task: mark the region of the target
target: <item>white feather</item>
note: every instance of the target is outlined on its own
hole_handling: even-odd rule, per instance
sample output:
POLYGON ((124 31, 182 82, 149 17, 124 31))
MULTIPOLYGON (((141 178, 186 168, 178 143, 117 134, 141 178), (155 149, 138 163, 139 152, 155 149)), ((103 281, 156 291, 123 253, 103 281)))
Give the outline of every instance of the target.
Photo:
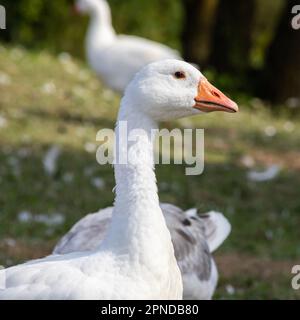
POLYGON ((43 161, 44 169, 46 173, 50 176, 51 176, 56 173, 57 167, 57 160, 61 153, 61 148, 55 145, 51 147, 50 147, 46 153, 44 158, 43 161))
POLYGON ((277 177, 280 172, 281 169, 280 166, 276 165, 271 165, 273 166, 269 166, 266 170, 262 171, 257 171, 253 170, 249 171, 247 176, 249 180, 256 182, 263 182, 267 181, 272 180, 277 177))

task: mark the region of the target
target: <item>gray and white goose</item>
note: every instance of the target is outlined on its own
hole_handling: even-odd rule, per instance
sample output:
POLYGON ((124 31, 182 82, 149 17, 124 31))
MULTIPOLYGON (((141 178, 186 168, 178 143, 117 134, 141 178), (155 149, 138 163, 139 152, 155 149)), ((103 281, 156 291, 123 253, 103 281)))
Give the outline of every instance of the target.
MULTIPOLYGON (((218 282, 218 271, 214 260, 212 254, 224 241, 229 236, 231 229, 231 225, 222 213, 212 211, 198 216, 196 208, 185 211, 174 205, 165 203, 160 203, 161 208, 174 245, 175 255, 182 274, 183 282, 183 295, 185 299, 191 299, 208 300, 212 298, 218 282)), ((71 229, 57 244, 53 252, 55 254, 66 254, 79 251, 91 251, 96 249, 105 237, 113 212, 113 207, 108 207, 97 212, 89 214, 76 223, 71 229)))

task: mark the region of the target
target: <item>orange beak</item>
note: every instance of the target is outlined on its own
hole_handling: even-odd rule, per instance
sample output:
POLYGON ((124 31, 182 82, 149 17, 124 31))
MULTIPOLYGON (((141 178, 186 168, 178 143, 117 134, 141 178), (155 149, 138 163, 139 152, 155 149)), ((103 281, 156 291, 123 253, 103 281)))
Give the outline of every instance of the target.
POLYGON ((198 94, 195 99, 196 105, 193 107, 203 112, 223 111, 226 112, 234 113, 238 111, 238 107, 236 103, 230 99, 219 90, 209 83, 207 79, 203 78, 200 82, 198 88, 198 94))

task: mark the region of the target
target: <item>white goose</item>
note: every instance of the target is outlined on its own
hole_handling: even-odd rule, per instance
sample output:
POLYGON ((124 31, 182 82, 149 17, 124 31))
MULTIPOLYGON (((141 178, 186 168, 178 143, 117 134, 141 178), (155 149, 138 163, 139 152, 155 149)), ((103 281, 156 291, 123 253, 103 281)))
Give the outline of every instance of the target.
POLYGON ((6 280, 5 289, 0 290, 0 299, 182 299, 182 278, 174 254, 172 242, 159 203, 154 168, 152 130, 158 128, 158 120, 168 120, 216 110, 235 112, 239 109, 236 104, 211 85, 198 70, 185 62, 174 60, 167 60, 151 64, 140 71, 128 87, 121 103, 116 130, 117 141, 116 159, 130 153, 128 164, 116 164, 114 168, 116 181, 116 195, 111 224, 104 240, 96 250, 89 252, 55 255, 36 260, 0 271, 6 280), (129 136, 137 135, 137 141, 128 141, 128 145, 119 142, 118 135, 120 121, 127 121, 129 136))
POLYGON ((165 59, 180 59, 179 54, 165 45, 139 37, 123 35, 117 35, 112 25, 111 14, 110 7, 106 0, 76 0, 76 10, 81 13, 90 15, 91 19, 86 40, 86 53, 88 61, 91 67, 107 86, 116 91, 123 93, 125 89, 136 73, 144 66, 152 62, 165 59))
MULTIPOLYGON (((220 213, 212 211, 198 216, 196 208, 185 211, 171 204, 161 203, 160 206, 170 232, 175 254, 181 273, 183 280, 183 295, 184 299, 194 299, 207 300, 211 299, 215 290, 217 284, 218 276, 217 268, 211 253, 217 249, 229 235, 231 227, 227 219, 220 213)), ((113 211, 113 207, 109 207, 88 215, 75 224, 69 232, 59 241, 52 254, 67 254, 73 252, 96 250, 100 243, 103 241, 111 220, 113 211)))

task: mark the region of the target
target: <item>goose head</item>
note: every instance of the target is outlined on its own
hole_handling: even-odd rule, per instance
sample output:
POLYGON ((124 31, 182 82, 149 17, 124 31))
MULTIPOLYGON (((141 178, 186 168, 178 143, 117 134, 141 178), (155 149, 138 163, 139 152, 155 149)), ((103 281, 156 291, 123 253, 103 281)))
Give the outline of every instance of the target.
POLYGON ((75 9, 78 13, 83 14, 88 14, 90 15, 99 12, 107 12, 108 15, 109 13, 109 8, 108 3, 104 0, 76 0, 75 3, 75 9))
POLYGON ((177 60, 164 60, 152 63, 143 68, 135 77, 126 90, 124 99, 131 99, 130 103, 141 109, 154 120, 159 121, 166 121, 194 115, 216 111, 221 111, 233 113, 238 112, 238 107, 236 103, 231 100, 211 84, 208 81, 201 72, 191 65, 185 62, 177 60))

